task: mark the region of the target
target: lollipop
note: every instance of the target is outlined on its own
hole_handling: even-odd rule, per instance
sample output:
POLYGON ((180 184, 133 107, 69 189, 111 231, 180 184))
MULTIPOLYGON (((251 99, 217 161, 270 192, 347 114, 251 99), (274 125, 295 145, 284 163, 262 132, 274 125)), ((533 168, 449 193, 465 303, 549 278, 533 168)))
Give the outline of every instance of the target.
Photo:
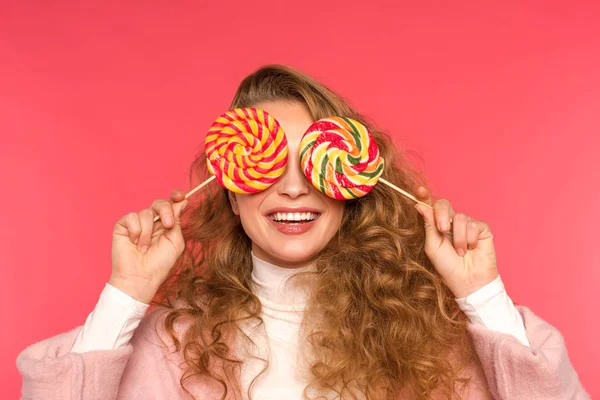
MULTIPOLYGON (((221 186, 236 193, 247 194, 265 190, 276 181, 283 172, 287 162, 288 150, 286 137, 279 123, 265 111, 253 108, 239 108, 229 111, 217 118, 210 128, 205 140, 205 148, 208 169, 213 175, 185 195, 186 199, 216 178, 221 186)), ((153 220, 157 221, 161 217, 157 216, 153 220)))
POLYGON ((372 135, 364 125, 352 119, 344 117, 331 117, 319 120, 312 124, 302 138, 300 146, 301 151, 300 156, 301 166, 305 175, 317 189, 333 198, 341 200, 362 197, 372 190, 384 170, 384 160, 379 154, 379 149, 372 135))
POLYGON ((218 118, 209 129, 205 142, 208 170, 214 174, 221 186, 236 193, 248 194, 264 190, 274 183, 283 172, 287 161, 288 150, 286 137, 279 123, 265 111, 253 108, 239 108, 227 112, 218 118))
POLYGON ((373 135, 364 125, 357 121, 346 117, 329 117, 317 121, 312 124, 302 138, 300 146, 300 161, 303 172, 314 187, 330 197, 341 200, 351 199, 365 196, 380 181, 419 203, 431 207, 426 203, 420 201, 410 194, 380 177, 384 169, 384 161, 379 153, 379 149, 373 135))

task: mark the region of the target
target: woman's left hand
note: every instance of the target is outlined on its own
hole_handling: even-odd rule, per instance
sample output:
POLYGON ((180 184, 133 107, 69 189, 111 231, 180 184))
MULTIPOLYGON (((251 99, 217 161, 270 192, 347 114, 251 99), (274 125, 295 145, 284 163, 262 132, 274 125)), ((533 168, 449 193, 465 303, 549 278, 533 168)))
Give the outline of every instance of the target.
MULTIPOLYGON (((425 250, 426 254, 445 282, 457 298, 466 297, 495 279, 499 274, 497 269, 495 248, 493 242, 493 236, 488 225, 484 222, 476 220, 463 213, 456 213, 448 200, 442 198, 435 201, 432 209, 417 203, 415 207, 424 218, 426 231, 425 250)), ((420 186, 415 196, 426 204, 431 204, 430 194, 426 188, 420 186)))

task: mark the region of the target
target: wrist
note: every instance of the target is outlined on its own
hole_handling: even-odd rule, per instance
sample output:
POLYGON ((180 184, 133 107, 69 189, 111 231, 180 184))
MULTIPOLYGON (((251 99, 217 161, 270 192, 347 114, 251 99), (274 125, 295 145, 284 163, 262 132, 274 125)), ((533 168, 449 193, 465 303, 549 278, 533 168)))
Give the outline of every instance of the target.
POLYGON ((146 280, 127 279, 111 276, 108 283, 138 301, 149 305, 158 290, 158 286, 146 280))
POLYGON ((479 290, 495 280, 499 275, 498 271, 496 270, 483 276, 473 277, 470 279, 463 279, 451 286, 449 286, 451 290, 457 299, 465 298, 479 290))

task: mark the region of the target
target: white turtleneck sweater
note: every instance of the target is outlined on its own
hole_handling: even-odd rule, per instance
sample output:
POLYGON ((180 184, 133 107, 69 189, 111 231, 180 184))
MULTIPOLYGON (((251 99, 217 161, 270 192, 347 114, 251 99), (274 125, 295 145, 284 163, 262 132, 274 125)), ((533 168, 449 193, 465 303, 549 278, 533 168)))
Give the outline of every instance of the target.
MULTIPOLYGON (((252 277, 253 291, 259 298, 263 307, 261 316, 265 324, 262 328, 249 323, 241 328, 256 342, 256 347, 249 349, 250 354, 269 360, 269 368, 259 377, 252 390, 252 396, 263 400, 280 399, 301 399, 307 383, 306 370, 299 352, 300 328, 308 298, 308 292, 294 280, 285 281, 292 275, 300 271, 312 270, 313 266, 293 269, 280 267, 260 259, 252 254, 253 266, 252 277)), ((78 353, 95 350, 112 349, 127 345, 149 306, 134 299, 118 289, 107 283, 94 310, 90 313, 71 351, 78 353)), ((496 279, 474 293, 456 301, 472 323, 482 325, 490 329, 515 336, 524 346, 529 346, 521 316, 506 292, 500 277, 496 279)), ((259 358, 247 357, 241 371, 242 392, 245 398, 251 381, 265 366, 259 358)))

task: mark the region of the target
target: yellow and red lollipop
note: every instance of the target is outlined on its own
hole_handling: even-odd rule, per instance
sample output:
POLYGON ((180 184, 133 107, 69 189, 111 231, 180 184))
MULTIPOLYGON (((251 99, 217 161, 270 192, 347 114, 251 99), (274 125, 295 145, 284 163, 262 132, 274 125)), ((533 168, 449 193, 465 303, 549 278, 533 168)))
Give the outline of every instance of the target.
POLYGON ((264 190, 274 183, 282 175, 287 162, 288 150, 286 137, 279 123, 265 111, 254 108, 238 108, 229 111, 217 118, 210 128, 205 141, 205 149, 207 157, 207 165, 210 172, 214 174, 221 186, 236 193, 248 194, 264 190))

